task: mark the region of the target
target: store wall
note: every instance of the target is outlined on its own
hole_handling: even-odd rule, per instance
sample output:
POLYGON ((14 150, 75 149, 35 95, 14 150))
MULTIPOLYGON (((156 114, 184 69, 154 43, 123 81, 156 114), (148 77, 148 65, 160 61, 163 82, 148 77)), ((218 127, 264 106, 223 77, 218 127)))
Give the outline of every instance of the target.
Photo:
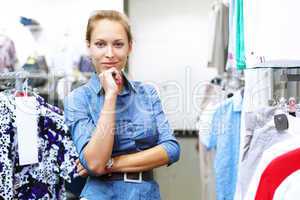
POLYGON ((131 75, 134 79, 154 83, 159 89, 163 104, 173 128, 178 129, 195 129, 195 123, 198 110, 196 95, 200 90, 203 83, 211 79, 215 74, 214 70, 206 68, 209 35, 208 34, 208 21, 209 11, 213 0, 166 0, 162 1, 158 0, 130 0, 128 7, 134 38, 133 52, 130 58, 129 69, 131 75))

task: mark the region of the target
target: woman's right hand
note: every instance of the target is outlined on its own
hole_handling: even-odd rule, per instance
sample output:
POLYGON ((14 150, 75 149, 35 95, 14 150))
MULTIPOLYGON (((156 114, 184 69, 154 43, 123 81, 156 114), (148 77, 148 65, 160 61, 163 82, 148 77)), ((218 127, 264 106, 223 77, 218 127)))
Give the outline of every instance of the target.
POLYGON ((121 91, 123 84, 122 75, 120 71, 119 71, 114 67, 107 70, 106 70, 99 75, 101 83, 102 86, 105 92, 105 96, 110 96, 108 95, 115 96, 121 91))
POLYGON ((79 160, 78 158, 75 162, 78 175, 82 177, 87 177, 88 176, 88 172, 82 165, 79 160))

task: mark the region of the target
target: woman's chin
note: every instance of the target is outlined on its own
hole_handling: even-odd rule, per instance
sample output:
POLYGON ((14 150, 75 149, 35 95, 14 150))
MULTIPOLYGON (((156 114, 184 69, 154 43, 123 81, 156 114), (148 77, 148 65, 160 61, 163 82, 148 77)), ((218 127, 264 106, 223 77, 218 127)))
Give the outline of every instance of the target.
POLYGON ((102 72, 110 69, 113 68, 117 69, 118 71, 122 71, 122 67, 118 66, 103 66, 99 69, 98 67, 99 70, 96 71, 99 71, 101 73, 102 72))

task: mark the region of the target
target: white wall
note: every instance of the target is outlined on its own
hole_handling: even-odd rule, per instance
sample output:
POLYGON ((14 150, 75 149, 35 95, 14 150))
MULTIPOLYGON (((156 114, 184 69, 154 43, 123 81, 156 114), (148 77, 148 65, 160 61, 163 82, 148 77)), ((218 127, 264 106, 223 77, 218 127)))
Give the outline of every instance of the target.
MULTIPOLYGON (((299 9, 300 7, 300 0, 244 0, 244 10, 245 38, 246 56, 251 57, 252 53, 256 56, 264 56, 266 61, 287 60, 294 60, 299 62, 300 58, 299 54, 300 48, 300 27, 298 26, 300 15, 299 9)), ((253 59, 255 61, 246 63, 249 65, 253 65, 258 64, 257 59, 253 59)))
POLYGON ((179 0, 129 0, 129 15, 134 36, 134 46, 129 65, 129 72, 134 79, 151 82, 158 86, 165 109, 173 128, 178 129, 195 129, 195 122, 197 114, 197 104, 193 103, 195 88, 204 81, 209 80, 215 75, 215 71, 209 70, 205 67, 208 53, 208 17, 211 4, 214 0, 187 0, 183 1, 179 0))

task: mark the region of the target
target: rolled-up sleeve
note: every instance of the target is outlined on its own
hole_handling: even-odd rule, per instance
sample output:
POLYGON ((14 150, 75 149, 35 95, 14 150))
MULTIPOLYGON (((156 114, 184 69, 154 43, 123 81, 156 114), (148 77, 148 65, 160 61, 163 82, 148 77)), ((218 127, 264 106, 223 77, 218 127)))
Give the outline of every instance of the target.
POLYGON ((83 150, 86 144, 89 142, 90 138, 96 127, 93 123, 92 119, 88 112, 88 107, 84 101, 84 94, 79 92, 75 90, 75 91, 65 98, 64 103, 65 121, 71 133, 72 139, 76 147, 79 157, 81 164, 89 171, 90 171, 87 164, 86 160, 84 156, 84 152, 83 150))
POLYGON ((151 90, 152 106, 153 104, 154 115, 156 123, 157 130, 159 135, 158 144, 162 146, 165 150, 167 153, 169 158, 169 162, 168 165, 170 165, 179 160, 180 156, 180 146, 174 135, 174 133, 170 126, 170 125, 163 110, 159 96, 155 88, 151 86, 150 92, 151 90))

